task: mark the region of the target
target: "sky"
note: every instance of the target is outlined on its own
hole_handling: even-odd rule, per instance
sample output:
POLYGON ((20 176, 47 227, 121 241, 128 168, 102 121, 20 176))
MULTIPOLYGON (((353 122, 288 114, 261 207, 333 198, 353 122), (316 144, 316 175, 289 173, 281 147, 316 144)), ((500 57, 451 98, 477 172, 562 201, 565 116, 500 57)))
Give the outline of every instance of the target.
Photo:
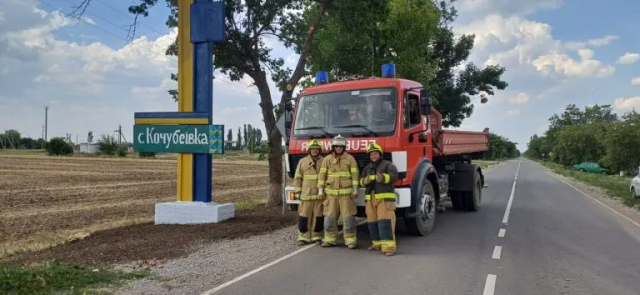
MULTIPOLYGON (((121 125, 126 139, 131 142, 134 112, 151 111, 177 111, 177 106, 166 92, 177 84, 170 80, 170 74, 177 72, 177 57, 163 55, 177 33, 164 25, 168 11, 163 0, 152 9, 149 17, 141 19, 133 41, 127 40, 127 28, 134 20, 126 11, 132 0, 94 0, 81 21, 66 17, 81 0, 4 0, 0 15, 0 130, 16 129, 26 136, 40 138, 44 122, 44 107, 48 105, 48 138, 70 134, 73 140, 85 141, 88 131, 93 131, 94 135, 111 134, 121 125)), ((619 115, 634 108, 640 110, 640 23, 634 14, 640 11, 640 2, 633 0, 615 0, 606 4, 602 1, 588 0, 458 0, 456 6, 460 15, 453 27, 458 34, 475 34, 475 46, 468 61, 480 65, 498 64, 507 68, 503 79, 509 83, 507 90, 499 91, 484 105, 476 97, 474 113, 457 129, 482 131, 485 127, 518 143, 519 150, 524 151, 529 138, 546 130, 549 116, 562 111, 567 104, 573 103, 581 107, 594 104, 611 104, 619 115)), ((214 81, 214 123, 234 128, 234 137, 238 126, 247 123, 264 130, 259 104, 259 96, 251 78, 233 82, 218 72, 214 81)), ((274 55, 285 59, 287 67, 294 67, 298 56, 274 40, 266 40, 274 55)), ((278 100, 280 95, 272 83, 272 96, 278 100)))

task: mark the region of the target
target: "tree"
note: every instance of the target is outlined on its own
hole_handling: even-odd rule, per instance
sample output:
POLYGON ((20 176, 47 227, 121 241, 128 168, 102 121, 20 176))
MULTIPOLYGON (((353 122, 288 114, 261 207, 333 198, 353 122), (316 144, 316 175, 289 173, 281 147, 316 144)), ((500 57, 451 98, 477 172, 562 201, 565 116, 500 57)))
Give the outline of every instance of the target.
POLYGON ((494 133, 489 133, 489 148, 486 157, 487 160, 498 160, 515 158, 521 155, 517 148, 515 143, 501 136, 494 133))
POLYGON ((229 149, 233 148, 232 147, 231 145, 233 140, 233 132, 231 128, 229 128, 227 132, 227 136, 226 147, 224 148, 229 149))
POLYGON ((51 156, 56 155, 68 155, 73 153, 73 148, 66 142, 64 138, 60 137, 53 137, 46 146, 46 148, 47 154, 51 156))
POLYGON ((315 41, 318 46, 312 49, 309 58, 312 71, 327 70, 333 75, 377 75, 382 63, 392 62, 397 65, 399 77, 418 81, 432 90, 435 107, 443 114, 443 127, 460 126, 463 120, 471 115, 473 108, 470 96, 494 94, 493 86, 502 91, 509 85, 500 78, 505 71, 503 67, 491 66, 481 69, 470 62, 458 75, 453 70, 467 60, 473 47, 474 35, 464 35, 456 37, 450 25, 456 19, 457 13, 453 6, 443 1, 438 5, 431 1, 377 0, 355 0, 336 3, 342 9, 336 9, 339 13, 328 15, 326 26, 320 29, 315 41))
MULTIPOLYGON (((332 0, 318 0, 312 1, 292 0, 259 1, 253 0, 225 0, 225 20, 226 40, 214 45, 214 67, 234 81, 238 81, 247 75, 253 79, 260 95, 260 103, 269 145, 269 191, 267 201, 267 207, 281 204, 283 174, 282 163, 281 135, 275 126, 274 106, 268 82, 267 70, 282 92, 280 105, 291 97, 294 89, 304 75, 308 53, 311 48, 316 31, 332 0), (284 59, 271 57, 271 49, 264 42, 265 36, 273 36, 300 55, 295 69, 283 69, 284 59), (305 7, 313 7, 317 12, 314 19, 302 19, 302 13, 294 12, 305 7)), ((129 12, 135 15, 135 19, 148 16, 150 8, 157 4, 159 0, 139 0, 138 5, 129 6, 129 12)), ((166 24, 170 27, 177 27, 178 13, 177 0, 165 0, 171 11, 166 24)), ((83 0, 82 4, 73 12, 79 18, 92 0, 83 0)), ((167 54, 177 55, 177 39, 167 50, 167 54)), ((170 91, 171 96, 176 97, 178 91, 170 91)), ((132 29, 135 33, 135 21, 132 29)), ((177 79, 176 75, 171 77, 177 79)))
POLYGON ((10 130, 5 130, 3 134, 0 134, 0 147, 5 148, 17 149, 18 147, 19 149, 22 144, 22 137, 19 131, 18 131, 14 129, 8 129, 10 130))
POLYGON ((237 149, 242 149, 242 142, 241 129, 242 128, 238 127, 237 137, 237 141, 236 145, 237 149))

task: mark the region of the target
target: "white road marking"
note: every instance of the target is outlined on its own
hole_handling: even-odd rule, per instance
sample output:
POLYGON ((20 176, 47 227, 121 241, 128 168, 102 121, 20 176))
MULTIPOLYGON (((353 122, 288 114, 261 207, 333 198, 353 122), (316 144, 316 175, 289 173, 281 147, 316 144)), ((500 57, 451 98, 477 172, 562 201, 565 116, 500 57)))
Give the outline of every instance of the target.
POLYGON ((494 259, 500 259, 501 255, 502 247, 500 246, 495 246, 494 249, 492 257, 494 259))
POLYGON ((498 238, 499 237, 501 238, 505 236, 506 230, 507 229, 500 229, 498 234, 498 238))
POLYGON ((495 288, 497 276, 493 274, 488 274, 485 284, 483 295, 493 295, 495 291, 495 288))
MULTIPOLYGON (((287 259, 303 252, 317 245, 315 244, 311 244, 299 249, 276 260, 264 265, 257 268, 220 285, 212 289, 201 294, 202 295, 208 295, 213 294, 221 290, 250 276, 268 268, 281 262, 287 259)), ((359 226, 367 222, 365 220, 357 224, 359 226)), ((338 231, 338 235, 341 235, 342 231, 338 231)))
POLYGON ((508 224, 509 215, 510 213, 513 200, 517 181, 517 177, 519 173, 520 166, 522 161, 520 160, 518 164, 517 170, 514 179, 510 196, 504 215, 502 222, 504 224, 508 224))
POLYGON ((579 192, 585 196, 589 197, 591 199, 602 206, 608 209, 614 213, 625 219, 636 226, 640 228, 640 224, 607 205, 598 200, 592 196, 586 193, 579 189, 553 174, 541 168, 543 171, 553 177, 579 192))

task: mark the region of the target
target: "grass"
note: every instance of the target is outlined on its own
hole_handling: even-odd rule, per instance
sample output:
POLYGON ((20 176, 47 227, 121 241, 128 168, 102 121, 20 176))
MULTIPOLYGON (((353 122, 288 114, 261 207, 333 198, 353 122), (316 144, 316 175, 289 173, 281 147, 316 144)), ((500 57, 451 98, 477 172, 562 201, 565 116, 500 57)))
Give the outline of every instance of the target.
POLYGON ((624 205, 631 207, 640 206, 640 199, 633 199, 630 193, 629 186, 630 188, 630 178, 611 175, 604 175, 577 171, 561 165, 545 161, 539 163, 556 173, 573 179, 577 181, 603 189, 609 195, 620 199, 624 205))
POLYGON ((142 278, 148 276, 149 272, 145 271, 125 272, 96 269, 91 269, 79 266, 60 263, 59 261, 52 261, 45 264, 25 268, 0 264, 0 293, 5 294, 56 294, 65 291, 64 293, 73 294, 99 293, 100 292, 96 289, 114 285, 126 280, 142 278))
POLYGON ((38 150, 18 149, 0 149, 0 156, 41 156, 46 155, 46 151, 43 149, 38 150))
POLYGON ((245 201, 241 201, 237 202, 234 204, 235 210, 252 210, 256 208, 258 206, 264 204, 264 202, 259 200, 247 200, 245 201))
POLYGON ((479 165, 483 170, 486 170, 496 166, 501 163, 499 162, 501 161, 494 161, 480 160, 471 161, 473 162, 471 163, 475 164, 479 165))

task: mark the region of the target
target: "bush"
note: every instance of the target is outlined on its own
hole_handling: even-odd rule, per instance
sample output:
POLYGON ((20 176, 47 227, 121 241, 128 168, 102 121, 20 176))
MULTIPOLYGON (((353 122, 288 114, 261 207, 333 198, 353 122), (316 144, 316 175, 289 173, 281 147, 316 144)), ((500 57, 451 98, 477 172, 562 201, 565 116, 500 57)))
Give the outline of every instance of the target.
POLYGON ((109 155, 111 156, 116 155, 119 149, 119 146, 117 141, 113 135, 102 134, 100 139, 98 142, 98 150, 101 154, 105 155, 109 155))
POLYGON ((126 157, 128 152, 127 149, 127 147, 123 145, 119 146, 119 147, 117 151, 117 155, 120 157, 126 157))
POLYGON ((46 150, 49 156, 50 155, 66 155, 73 154, 73 149, 63 138, 59 137, 55 137, 50 140, 48 144, 46 144, 46 150))

